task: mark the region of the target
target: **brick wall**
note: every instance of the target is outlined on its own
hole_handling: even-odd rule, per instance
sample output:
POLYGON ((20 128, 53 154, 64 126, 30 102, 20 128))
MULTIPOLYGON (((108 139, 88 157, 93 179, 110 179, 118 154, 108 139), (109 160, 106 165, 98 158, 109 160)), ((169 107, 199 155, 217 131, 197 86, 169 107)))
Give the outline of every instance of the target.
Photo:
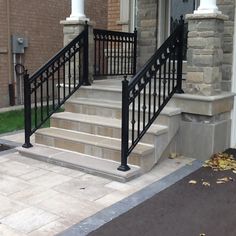
POLYGON ((0 103, 0 107, 5 105, 8 104, 8 65, 7 46, 7 18, 6 14, 7 10, 6 1, 2 0, 0 0, 0 20, 1 24, 0 31, 0 86, 0 98, 1 96, 0 103))
POLYGON ((234 24, 235 18, 234 20, 235 14, 235 0, 217 0, 217 4, 219 8, 220 11, 224 14, 229 16, 229 20, 225 21, 224 30, 224 39, 223 48, 224 54, 222 70, 222 89, 225 91, 231 91, 231 84, 232 72, 233 50, 234 24))
POLYGON ((120 0, 108 0, 108 29, 117 31, 121 31, 122 30, 122 26, 117 23, 120 21, 120 0))
MULTIPOLYGON (((0 0, 0 84, 1 82, 0 93, 1 98, 0 103, 0 107, 8 106, 9 104, 8 86, 9 80, 8 76, 9 72, 8 66, 7 43, 7 9, 6 2, 10 1, 10 14, 11 26, 10 28, 11 34, 19 35, 28 38, 29 46, 25 51, 23 58, 23 62, 30 74, 31 74, 55 54, 63 46, 63 32, 62 25, 60 25, 60 21, 66 19, 70 14, 70 8, 71 0, 45 0, 41 1, 35 0, 16 0, 18 1, 11 0, 0 0)), ((85 0, 85 14, 91 20, 96 22, 96 27, 101 28, 107 28, 107 0, 96 0, 96 5, 94 4, 94 0, 85 0)))
POLYGON ((85 13, 87 17, 91 20, 95 22, 95 28, 103 29, 107 29, 108 25, 107 16, 108 18, 108 0, 95 0, 97 1, 91 0, 85 0, 85 13), (95 3, 96 1, 96 5, 95 3))

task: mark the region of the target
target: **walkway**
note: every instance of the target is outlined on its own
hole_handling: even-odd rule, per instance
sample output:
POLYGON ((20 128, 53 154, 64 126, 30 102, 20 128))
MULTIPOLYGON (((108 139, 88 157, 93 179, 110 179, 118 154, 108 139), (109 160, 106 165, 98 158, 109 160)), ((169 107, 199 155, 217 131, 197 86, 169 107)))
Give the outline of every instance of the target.
MULTIPOLYGON (((80 222, 86 222, 85 219, 130 196, 137 193, 144 188, 170 174, 182 168, 191 168, 193 160, 189 158, 181 157, 174 159, 168 159, 164 160, 150 172, 134 180, 124 184, 81 172, 27 158, 21 156, 14 150, 0 152, 0 219, 0 235, 8 236, 10 235, 51 236, 61 232, 80 222)), ((0 136, 0 143, 13 143, 18 144, 23 143, 23 136, 21 132, 13 135, 4 136, 0 136)), ((90 228, 88 232, 95 228, 90 228)), ((87 231, 83 228, 83 232, 87 231)))

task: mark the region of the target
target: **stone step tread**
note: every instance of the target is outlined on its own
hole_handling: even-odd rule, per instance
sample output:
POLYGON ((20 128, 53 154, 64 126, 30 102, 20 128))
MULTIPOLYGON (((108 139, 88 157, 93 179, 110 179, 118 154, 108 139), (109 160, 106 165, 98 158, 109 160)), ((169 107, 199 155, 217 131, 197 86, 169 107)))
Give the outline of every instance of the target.
MULTIPOLYGON (((115 101, 99 99, 88 98, 79 97, 75 98, 72 98, 67 101, 67 103, 86 105, 94 105, 98 107, 102 107, 111 108, 121 109, 121 102, 119 101, 115 101)), ((181 114, 181 110, 180 108, 172 107, 165 107, 160 114, 168 116, 172 116, 176 115, 181 114)))
POLYGON ((65 167, 82 171, 92 174, 112 179, 121 182, 125 182, 130 180, 141 175, 141 169, 139 166, 131 165, 128 166, 132 169, 126 172, 118 171, 117 169, 120 163, 110 160, 96 157, 80 153, 73 152, 61 149, 56 148, 52 148, 44 145, 35 144, 33 147, 28 149, 20 147, 17 149, 22 156, 26 156, 31 158, 65 167))
MULTIPOLYGON (((79 113, 67 112, 60 112, 62 113, 57 113, 53 114, 52 118, 55 119, 67 120, 72 121, 86 123, 93 124, 101 126, 112 127, 117 128, 121 128, 121 121, 120 119, 110 118, 93 115, 88 115, 79 113)), ((147 132, 156 135, 160 135, 164 133, 168 132, 168 126, 158 125, 153 124, 148 130, 147 132)), ((142 127, 142 122, 140 126, 142 127)))
MULTIPOLYGON (((36 132, 36 136, 38 134, 52 137, 56 138, 60 138, 64 139, 78 142, 86 144, 93 145, 98 147, 111 149, 114 150, 120 150, 121 148, 121 140, 119 139, 108 137, 90 134, 82 132, 78 132, 64 129, 56 128, 51 127, 53 128, 45 128, 41 129, 36 132)), ((135 148, 133 151, 134 154, 141 155, 145 155, 153 152, 154 150, 154 146, 149 144, 139 143, 135 148)))

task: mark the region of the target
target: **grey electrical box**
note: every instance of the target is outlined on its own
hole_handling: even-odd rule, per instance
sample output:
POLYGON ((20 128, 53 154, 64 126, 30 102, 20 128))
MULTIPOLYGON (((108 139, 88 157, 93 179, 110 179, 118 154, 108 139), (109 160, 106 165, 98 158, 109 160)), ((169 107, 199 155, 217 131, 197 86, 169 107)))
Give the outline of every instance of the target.
POLYGON ((24 54, 24 49, 28 47, 28 39, 25 37, 24 37, 17 35, 12 35, 12 53, 20 54, 24 54))

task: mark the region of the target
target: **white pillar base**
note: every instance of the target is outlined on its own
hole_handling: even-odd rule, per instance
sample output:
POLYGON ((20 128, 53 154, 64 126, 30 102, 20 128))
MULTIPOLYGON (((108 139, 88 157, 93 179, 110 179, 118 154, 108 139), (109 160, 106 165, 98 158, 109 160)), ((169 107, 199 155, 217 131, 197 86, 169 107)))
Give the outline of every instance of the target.
POLYGON ((212 14, 213 13, 222 14, 222 12, 217 9, 197 9, 199 10, 196 10, 195 9, 194 14, 212 14))
POLYGON ((66 18, 66 21, 88 21, 91 19, 87 18, 86 18, 85 14, 84 16, 71 16, 66 18))

